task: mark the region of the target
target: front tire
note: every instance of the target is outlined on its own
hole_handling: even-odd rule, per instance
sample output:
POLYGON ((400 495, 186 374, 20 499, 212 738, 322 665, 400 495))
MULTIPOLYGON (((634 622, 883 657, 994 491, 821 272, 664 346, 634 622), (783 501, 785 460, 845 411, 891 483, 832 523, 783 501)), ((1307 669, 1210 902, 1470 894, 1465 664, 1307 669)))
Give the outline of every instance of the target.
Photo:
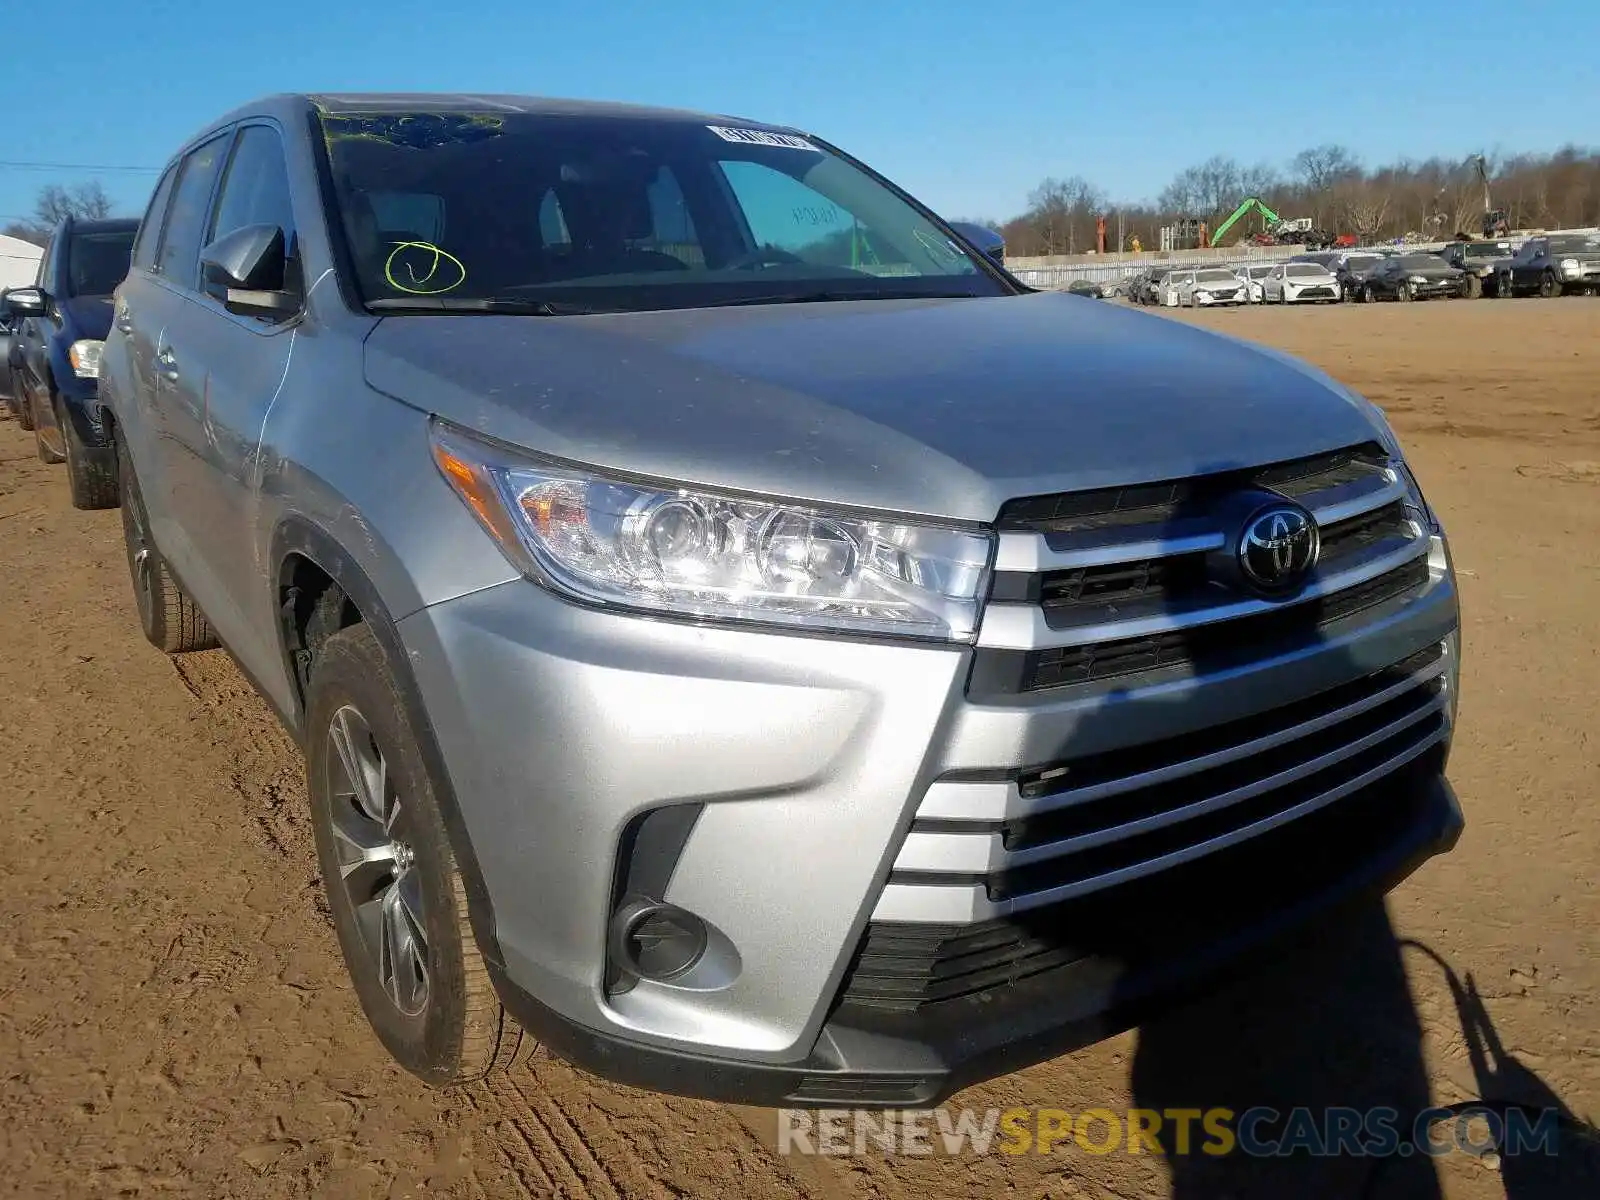
POLYGON ((1412 289, 1410 282, 1403 282, 1397 285, 1396 299, 1401 302, 1410 302, 1415 298, 1412 289))
POLYGON ((9 401, 20 428, 26 432, 34 431, 35 423, 27 387, 23 380, 14 372, 12 378, 13 398, 9 401))
POLYGON ((1563 287, 1559 279, 1554 272, 1547 270, 1541 278, 1539 293, 1542 298, 1557 298, 1563 294, 1563 287))
POLYGON ((1372 284, 1368 283, 1363 286, 1361 295, 1364 303, 1376 303, 1378 298, 1376 291, 1372 284))
POLYGON ((1478 275, 1469 275, 1463 293, 1466 299, 1477 299, 1482 297, 1484 289, 1483 281, 1478 275))
POLYGON ((70 499, 74 507, 81 510, 96 510, 118 507, 120 491, 114 459, 109 461, 105 453, 93 454, 78 435, 75 426, 67 415, 58 408, 57 413, 65 447, 70 499))
POLYGON ((381 1042, 401 1067, 433 1086, 468 1083, 523 1061, 537 1045, 501 1007, 471 934, 465 888, 401 692, 381 645, 368 626, 358 623, 331 636, 318 651, 309 688, 307 718, 308 793, 319 862, 341 950, 365 1016, 381 1042))
POLYGON ((117 440, 117 471, 127 560, 142 632, 152 645, 166 653, 173 654, 217 648, 218 643, 204 614, 173 578, 150 535, 148 517, 126 448, 120 436, 117 440))
POLYGON ((42 415, 51 403, 51 394, 47 384, 42 398, 35 393, 28 403, 30 410, 30 425, 34 432, 37 457, 42 462, 52 465, 58 465, 65 461, 65 456, 45 443, 42 415))

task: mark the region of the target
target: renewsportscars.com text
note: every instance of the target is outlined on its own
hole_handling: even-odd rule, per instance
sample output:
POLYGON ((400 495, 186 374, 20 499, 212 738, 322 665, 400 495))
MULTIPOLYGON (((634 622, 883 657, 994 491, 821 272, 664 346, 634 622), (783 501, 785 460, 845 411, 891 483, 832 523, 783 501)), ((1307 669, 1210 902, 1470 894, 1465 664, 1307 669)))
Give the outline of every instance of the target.
POLYGON ((783 1109, 778 1112, 778 1153, 838 1156, 875 1154, 1018 1155, 1054 1153, 1188 1155, 1269 1157, 1294 1155, 1379 1157, 1421 1155, 1436 1157, 1458 1152, 1475 1155, 1558 1154, 1559 1113, 1553 1109, 1534 1114, 1515 1109, 1502 1113, 1491 1108, 1427 1109, 1410 1118, 1391 1108, 1278 1109, 1262 1106, 1239 1111, 1227 1108, 1111 1109, 1000 1108, 897 1111, 783 1109))

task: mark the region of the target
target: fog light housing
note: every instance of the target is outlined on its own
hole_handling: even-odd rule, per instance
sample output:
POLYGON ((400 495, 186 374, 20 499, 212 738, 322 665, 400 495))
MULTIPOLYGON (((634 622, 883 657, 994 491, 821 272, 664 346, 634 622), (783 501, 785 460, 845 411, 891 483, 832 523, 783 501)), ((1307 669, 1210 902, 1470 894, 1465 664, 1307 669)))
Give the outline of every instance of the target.
POLYGON ((707 927, 699 917, 679 907, 644 897, 632 897, 623 903, 613 916, 609 931, 609 956, 621 975, 612 991, 623 991, 638 979, 667 983, 688 973, 704 957, 709 941, 707 927))

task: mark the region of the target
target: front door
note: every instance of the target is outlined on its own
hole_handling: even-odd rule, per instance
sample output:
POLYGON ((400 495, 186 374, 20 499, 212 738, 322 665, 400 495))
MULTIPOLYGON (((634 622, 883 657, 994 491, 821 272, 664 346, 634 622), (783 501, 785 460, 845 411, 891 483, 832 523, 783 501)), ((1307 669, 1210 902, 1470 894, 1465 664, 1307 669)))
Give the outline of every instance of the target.
MULTIPOLYGON (((199 287, 163 334, 164 352, 174 372, 175 402, 166 406, 173 445, 170 487, 179 506, 191 557, 184 578, 223 641, 258 678, 269 678, 277 659, 276 624, 270 612, 252 611, 272 590, 264 585, 259 540, 254 534, 259 474, 257 455, 263 424, 285 376, 298 320, 247 316, 226 310, 223 288, 206 283, 202 270, 199 287)), ((244 226, 273 225, 283 230, 292 265, 285 290, 297 292, 294 220, 281 138, 273 125, 242 126, 234 143, 200 244, 207 245, 244 226)))

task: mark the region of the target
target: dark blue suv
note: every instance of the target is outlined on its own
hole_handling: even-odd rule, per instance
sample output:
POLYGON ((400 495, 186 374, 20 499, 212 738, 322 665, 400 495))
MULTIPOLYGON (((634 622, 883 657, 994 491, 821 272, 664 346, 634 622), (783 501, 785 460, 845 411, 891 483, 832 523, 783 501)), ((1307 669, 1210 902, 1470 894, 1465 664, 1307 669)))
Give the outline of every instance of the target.
POLYGON ((138 223, 137 219, 89 220, 67 217, 57 225, 43 254, 36 286, 9 291, 4 300, 15 327, 15 369, 12 382, 18 404, 32 420, 40 458, 51 463, 67 462, 73 505, 84 509, 115 507, 118 501, 114 452, 91 402, 97 394, 100 353, 112 321, 112 294, 127 274, 138 223))

